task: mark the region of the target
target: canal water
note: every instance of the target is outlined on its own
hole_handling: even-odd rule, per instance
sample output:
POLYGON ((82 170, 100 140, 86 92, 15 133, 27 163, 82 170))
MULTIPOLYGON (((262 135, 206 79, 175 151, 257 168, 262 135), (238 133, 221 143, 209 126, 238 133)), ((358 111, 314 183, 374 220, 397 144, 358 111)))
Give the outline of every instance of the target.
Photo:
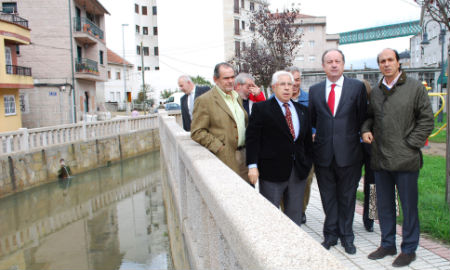
POLYGON ((159 151, 151 153, 103 168, 98 169, 67 179, 31 189, 0 200, 0 269, 165 269, 173 269, 170 251, 165 212, 160 181, 159 151))

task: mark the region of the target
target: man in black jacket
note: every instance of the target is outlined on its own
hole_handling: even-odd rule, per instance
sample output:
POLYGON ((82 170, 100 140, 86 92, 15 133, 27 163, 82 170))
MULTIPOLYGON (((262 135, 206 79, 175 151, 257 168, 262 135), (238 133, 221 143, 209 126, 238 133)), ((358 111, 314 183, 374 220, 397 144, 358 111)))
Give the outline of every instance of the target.
POLYGON ((300 226, 301 225, 303 196, 307 177, 312 165, 312 141, 311 128, 307 108, 291 100, 292 94, 293 76, 287 71, 277 71, 272 78, 272 87, 275 93, 274 97, 268 100, 254 104, 246 132, 246 144, 247 164, 249 168, 249 178, 251 183, 255 184, 259 177, 261 194, 277 207, 279 208, 282 196, 284 200, 284 212, 290 219, 300 226))
POLYGON ((194 106, 194 100, 201 95, 210 89, 208 86, 196 86, 192 81, 190 77, 186 75, 181 75, 178 80, 178 84, 181 91, 185 93, 180 99, 183 128, 186 131, 190 131, 192 114, 194 106))
POLYGON ((417 185, 419 172, 423 162, 420 148, 424 146, 426 140, 434 128, 433 114, 427 92, 419 81, 408 77, 400 70, 399 55, 394 49, 384 49, 377 57, 379 68, 384 77, 372 91, 370 97, 368 116, 361 130, 364 142, 372 145, 371 163, 375 178, 378 214, 382 238, 380 247, 367 257, 374 260, 381 259, 388 255, 393 255, 397 253, 395 237, 396 233, 395 186, 397 188, 401 203, 403 215, 402 238, 401 253, 393 262, 394 267, 408 266, 416 257, 415 252, 419 242, 420 232, 418 212, 418 189, 417 185))

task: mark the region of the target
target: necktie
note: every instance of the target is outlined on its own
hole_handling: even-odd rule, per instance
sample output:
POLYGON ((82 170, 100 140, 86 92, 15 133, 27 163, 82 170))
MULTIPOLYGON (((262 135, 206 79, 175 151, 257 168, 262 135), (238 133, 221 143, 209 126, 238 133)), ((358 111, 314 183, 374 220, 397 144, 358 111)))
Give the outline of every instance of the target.
POLYGON ((335 91, 334 91, 336 84, 332 84, 331 86, 331 90, 328 97, 328 105, 330 109, 332 115, 334 115, 335 99, 335 91))
POLYGON ((286 112, 285 117, 291 134, 293 138, 294 140, 295 138, 295 132, 292 121, 292 117, 291 112, 289 108, 289 104, 287 103, 282 104, 284 105, 286 112))
POLYGON ((248 115, 249 113, 249 100, 247 99, 245 100, 243 100, 243 106, 247 113, 248 115))

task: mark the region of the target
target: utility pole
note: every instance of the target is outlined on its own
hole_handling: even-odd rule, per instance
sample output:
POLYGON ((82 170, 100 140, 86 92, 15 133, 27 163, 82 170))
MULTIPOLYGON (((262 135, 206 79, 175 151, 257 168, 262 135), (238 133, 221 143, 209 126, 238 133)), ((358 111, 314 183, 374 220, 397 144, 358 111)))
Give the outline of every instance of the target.
POLYGON ((145 76, 144 78, 145 73, 144 58, 143 43, 141 40, 141 62, 142 70, 141 68, 142 74, 142 91, 144 94, 144 101, 148 100, 147 99, 145 85, 145 76))

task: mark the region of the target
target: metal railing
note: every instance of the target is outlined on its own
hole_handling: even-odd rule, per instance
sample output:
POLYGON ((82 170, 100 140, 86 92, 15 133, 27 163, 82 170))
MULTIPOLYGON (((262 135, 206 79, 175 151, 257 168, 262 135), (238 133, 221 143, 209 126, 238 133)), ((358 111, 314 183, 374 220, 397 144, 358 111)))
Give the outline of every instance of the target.
POLYGON ((74 27, 75 31, 79 32, 81 31, 87 33, 98 38, 99 39, 103 40, 104 38, 104 32, 93 22, 87 18, 83 17, 75 17, 74 20, 74 27))
POLYGON ((31 68, 27 67, 18 66, 14 65, 6 65, 6 73, 9 74, 19 75, 26 76, 32 76, 32 72, 31 68))
POLYGON ((121 117, 106 121, 86 122, 41 128, 29 129, 23 128, 13 132, 6 132, 0 133, 0 155, 33 150, 55 145, 71 143, 78 141, 88 141, 127 133, 135 131, 153 129, 158 128, 158 122, 157 115, 148 116, 128 117, 121 117))
MULTIPOLYGON (((439 97, 441 101, 441 106, 439 109, 434 115, 435 119, 441 112, 442 114, 446 104, 444 96, 448 94, 446 93, 428 93, 428 96, 433 97, 439 97)), ((437 135, 447 127, 447 123, 445 123, 435 132, 428 137, 430 138, 434 137, 437 135)))
POLYGON ((98 67, 98 63, 95 61, 90 59, 82 58, 75 58, 75 66, 76 72, 86 73, 98 75, 99 73, 98 67))
POLYGON ((0 13, 0 20, 7 21, 17 25, 22 26, 26 28, 28 28, 28 20, 26 20, 23 18, 14 14, 7 12, 4 11, 6 10, 2 10, 0 13))

